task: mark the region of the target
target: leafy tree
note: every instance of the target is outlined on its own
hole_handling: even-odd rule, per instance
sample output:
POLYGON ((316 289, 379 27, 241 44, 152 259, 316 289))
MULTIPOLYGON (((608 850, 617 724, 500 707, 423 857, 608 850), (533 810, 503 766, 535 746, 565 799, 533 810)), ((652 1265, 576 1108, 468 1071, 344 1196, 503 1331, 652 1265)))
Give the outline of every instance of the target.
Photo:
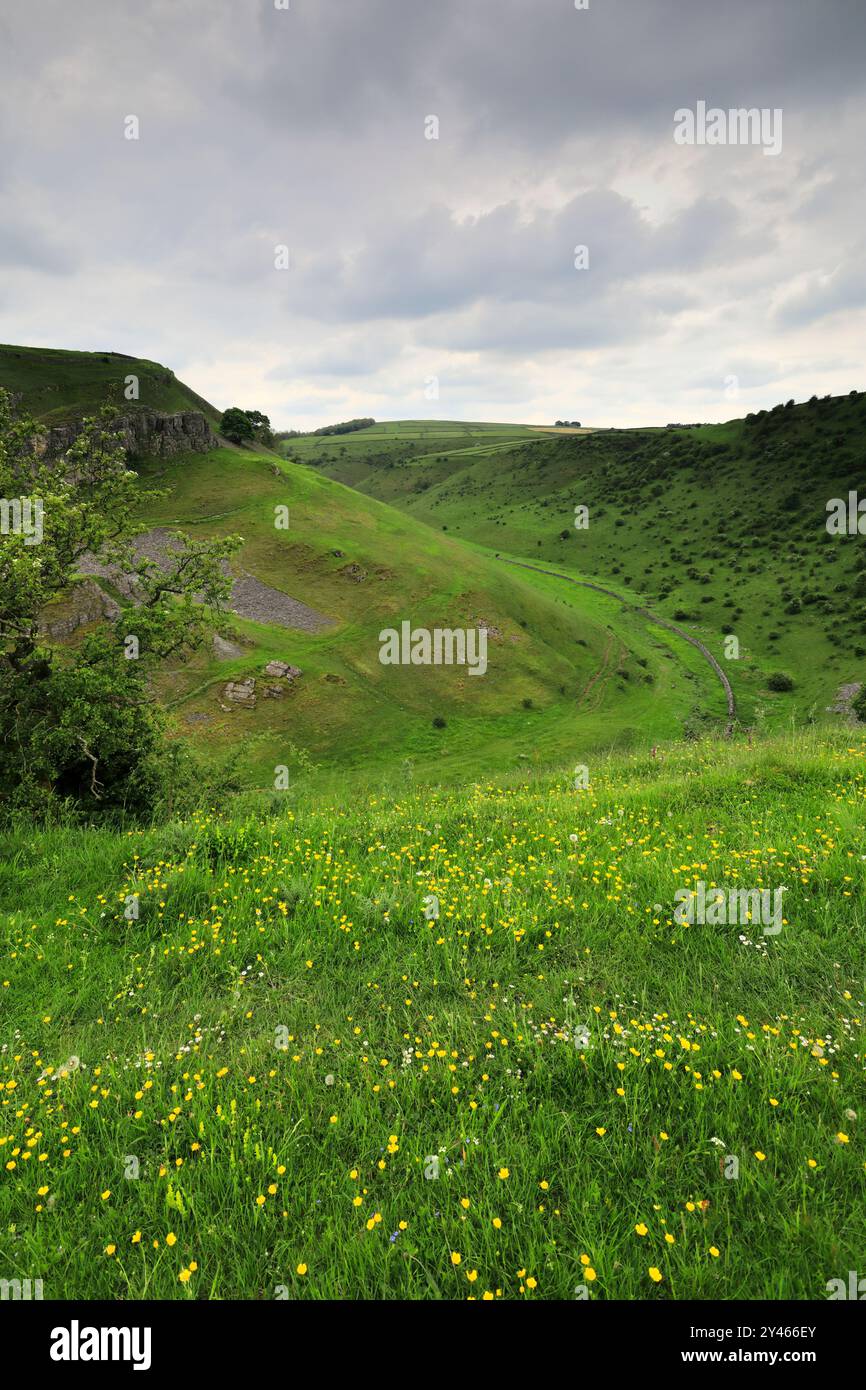
POLYGON ((223 414, 218 431, 233 443, 240 444, 250 441, 254 438, 255 431, 253 423, 248 413, 237 407, 227 408, 223 414))
POLYGON ((256 430, 261 429, 265 429, 270 430, 270 420, 268 416, 257 410, 248 410, 244 412, 256 430))
POLYGON ((124 811, 143 818, 163 795, 168 762, 161 714, 151 694, 151 681, 164 660, 201 647, 231 587, 226 561, 242 542, 237 536, 218 541, 190 541, 178 535, 160 563, 138 557, 132 542, 141 528, 131 519, 141 504, 166 494, 143 490, 128 467, 113 407, 84 422, 81 433, 65 456, 48 456, 40 430, 30 418, 13 419, 8 394, 0 388, 0 500, 6 499, 0 547, 0 799, 10 808, 50 811, 64 799, 89 816, 124 811), (81 559, 90 553, 111 566, 119 591, 135 593, 135 601, 75 645, 55 648, 46 643, 41 622, 47 604, 73 594, 81 559), (27 527, 8 510, 14 500, 34 524, 27 527))
POLYGON ((312 433, 317 436, 323 436, 348 433, 368 428, 375 424, 375 420, 371 417, 361 417, 316 429, 312 433))

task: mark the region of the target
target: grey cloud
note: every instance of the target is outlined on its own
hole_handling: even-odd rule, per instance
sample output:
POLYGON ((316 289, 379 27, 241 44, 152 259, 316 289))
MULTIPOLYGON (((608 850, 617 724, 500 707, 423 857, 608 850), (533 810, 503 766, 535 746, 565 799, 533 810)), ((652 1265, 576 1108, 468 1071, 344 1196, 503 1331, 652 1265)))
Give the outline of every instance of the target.
MULTIPOLYGON (((856 256, 866 211, 863 165, 866 22, 861 0, 792 4, 787 0, 592 0, 586 13, 561 0, 299 0, 283 13, 269 0, 42 1, 4 10, 0 64, 0 196, 0 338, 158 355, 217 401, 260 393, 262 406, 310 416, 345 396, 386 402, 396 414, 418 414, 418 377, 427 361, 437 362, 472 418, 476 401, 515 400, 526 419, 590 364, 598 397, 636 410, 663 391, 662 418, 676 416, 675 400, 706 389, 709 409, 726 362, 833 364, 838 334, 861 328, 866 289, 856 256), (754 151, 687 150, 672 144, 672 111, 701 97, 716 105, 783 106, 786 150, 778 161, 754 151), (141 115, 142 140, 124 142, 121 122, 128 112, 141 115), (290 246, 294 269, 274 271, 273 247, 290 246), (441 118, 440 140, 425 141, 422 120, 432 112, 441 118), (577 243, 590 247, 590 271, 572 268, 577 243)), ((797 371, 780 367, 780 395, 797 371)))

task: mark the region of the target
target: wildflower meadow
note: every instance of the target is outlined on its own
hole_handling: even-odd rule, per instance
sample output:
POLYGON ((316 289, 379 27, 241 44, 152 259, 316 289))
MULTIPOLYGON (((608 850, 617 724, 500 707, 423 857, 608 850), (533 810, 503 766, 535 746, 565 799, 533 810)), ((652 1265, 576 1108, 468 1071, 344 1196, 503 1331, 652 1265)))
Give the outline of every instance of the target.
POLYGON ((566 778, 420 793, 395 785, 347 805, 299 796, 226 817, 215 811, 148 831, 46 829, 34 840, 5 835, 0 980, 6 1039, 0 1057, 0 1248, 7 1278, 42 1279, 44 1297, 122 1299, 819 1299, 862 1260, 866 1186, 863 1011, 865 744, 800 734, 758 746, 709 743, 605 762, 579 791, 566 778), (676 919, 676 890, 698 883, 787 886, 781 932, 676 919))

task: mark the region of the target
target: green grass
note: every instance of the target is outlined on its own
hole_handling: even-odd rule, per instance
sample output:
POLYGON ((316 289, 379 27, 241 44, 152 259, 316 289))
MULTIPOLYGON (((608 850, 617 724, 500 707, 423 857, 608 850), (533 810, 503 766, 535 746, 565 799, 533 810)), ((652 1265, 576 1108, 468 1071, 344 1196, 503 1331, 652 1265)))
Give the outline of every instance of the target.
POLYGON ((866 490, 866 393, 766 412, 755 419, 686 430, 615 430, 563 437, 538 435, 516 442, 506 438, 492 455, 480 439, 477 445, 401 454, 396 443, 386 455, 366 445, 363 431, 341 450, 330 440, 301 440, 308 463, 454 536, 472 541, 486 549, 614 584, 669 618, 685 612, 685 625, 724 662, 724 628, 730 628, 740 642, 740 658, 726 662, 743 722, 782 727, 792 715, 824 714, 842 683, 866 680, 865 552, 856 537, 830 537, 825 530, 828 499, 866 490), (781 669, 795 677, 795 692, 780 697, 767 688, 768 676, 781 669), (575 505, 589 507, 589 528, 574 530, 575 505))
MULTIPOLYGON (((172 736, 190 741, 216 763, 226 762, 241 743, 246 784, 269 789, 277 766, 313 759, 326 782, 338 768, 376 779, 392 764, 411 764, 418 780, 452 783, 509 769, 560 765, 576 744, 582 753, 667 738, 699 716, 716 714, 720 696, 711 672, 681 644, 679 653, 614 603, 502 566, 487 550, 432 528, 299 462, 319 448, 377 459, 380 451, 505 450, 540 435, 532 427, 446 422, 393 422, 347 436, 286 441, 289 457, 279 465, 274 454, 224 447, 202 454, 136 462, 143 484, 168 489, 167 499, 142 511, 142 526, 176 526, 197 537, 244 536, 238 565, 267 585, 292 595, 331 620, 330 628, 315 635, 226 616, 226 629, 245 644, 243 657, 225 663, 203 654, 164 671, 157 693, 169 709, 172 736), (408 618, 415 626, 466 628, 482 620, 497 630, 489 641, 488 673, 471 680, 461 668, 383 667, 379 661, 379 632, 408 618), (267 661, 288 659, 305 673, 285 700, 260 700, 255 710, 223 708, 227 680, 262 675, 267 661), (289 506, 289 530, 274 528, 275 506, 289 506)), ((44 424, 75 418, 110 399, 122 405, 123 376, 132 371, 141 378, 140 406, 165 411, 199 407, 214 424, 218 414, 160 365, 115 354, 0 347, 0 378, 44 424)), ((78 606, 74 589, 55 604, 54 620, 78 606)))
POLYGON ((866 744, 812 733, 762 743, 703 743, 589 763, 590 789, 575 792, 570 777, 500 778, 453 791, 414 790, 411 778, 363 794, 347 780, 332 800, 297 782, 283 797, 251 798, 232 812, 128 834, 95 829, 8 832, 3 838, 0 877, 0 1276, 43 1279, 45 1298, 274 1298, 283 1287, 292 1298, 567 1298, 582 1284, 589 1298, 825 1299, 827 1281, 862 1266, 864 1218, 864 843, 866 744), (675 890, 698 880, 787 888, 784 928, 776 937, 744 925, 680 927, 671 916, 675 890), (739 1178, 727 1181, 719 1167, 726 1154, 739 1159, 739 1178), (439 898, 439 918, 423 915, 429 893, 439 898))
POLYGON ((81 352, 69 350, 0 345, 0 385, 11 391, 31 414, 47 426, 70 423, 110 402, 126 412, 143 409, 166 413, 190 410, 201 411, 213 428, 219 423, 220 412, 177 379, 171 370, 155 362, 112 352, 81 352), (139 381, 139 397, 136 402, 125 399, 125 377, 135 374, 139 381))
MULTIPOLYGON (((866 680, 863 549, 852 539, 826 536, 825 501, 863 480, 864 395, 693 430, 545 432, 531 426, 431 420, 385 422, 351 434, 283 440, 285 458, 232 448, 140 465, 143 482, 169 488, 169 498, 141 514, 144 525, 176 525, 199 537, 242 533, 241 568, 323 613, 333 625, 315 636, 227 617, 227 626, 247 644, 242 658, 226 664, 203 656, 165 673, 160 686, 175 737, 188 739, 219 763, 242 743, 247 784, 268 789, 276 766, 311 757, 326 783, 339 769, 375 781, 389 766, 409 764, 419 782, 448 783, 530 767, 537 770, 607 749, 637 747, 724 723, 721 684, 695 649, 613 599, 501 562, 516 557, 578 579, 603 582, 632 603, 679 622, 717 656, 732 679, 740 724, 773 730, 802 720, 826 720, 840 684, 866 680), (480 618, 496 627, 485 678, 470 681, 460 669, 380 666, 379 632, 406 619, 426 627, 471 626, 480 618), (260 675, 270 658, 290 660, 305 672, 289 698, 225 712, 221 696, 227 679, 260 675), (793 692, 773 693, 768 678, 779 669, 794 675, 793 692), (731 627, 740 644, 739 659, 725 660, 724 629, 731 627), (589 530, 574 530, 574 504, 589 506, 589 530), (274 529, 274 506, 289 505, 290 530, 274 529), (364 582, 354 582, 347 567, 359 566, 364 582)), ((135 369, 144 381, 141 404, 160 409, 207 407, 163 366, 114 355, 0 347, 0 377, 44 420, 70 417, 119 394, 124 372, 135 369)))
POLYGON ((331 629, 311 636, 228 617, 230 629, 250 643, 243 656, 228 664, 200 657, 165 677, 161 693, 170 704, 173 728, 217 759, 228 757, 240 738, 246 743, 245 773, 251 785, 272 786, 275 766, 291 762, 291 744, 326 769, 367 769, 370 776, 407 759, 426 781, 457 781, 524 764, 556 766, 576 748, 585 752, 667 737, 698 712, 722 715, 721 693, 710 670, 681 643, 678 650, 616 603, 525 571, 509 569, 484 550, 436 532, 412 518, 290 461, 276 477, 272 460, 244 451, 224 449, 174 462, 142 465, 142 483, 169 488, 169 496, 142 516, 148 525, 178 525, 197 537, 240 533, 245 540, 239 563, 263 582, 301 599, 334 622, 331 629), (424 626, 469 626, 480 618, 497 630, 488 642, 488 674, 473 680, 461 668, 385 667, 378 660, 380 631, 405 619, 424 626), (226 680, 260 673, 269 658, 290 660, 305 673, 285 701, 260 701, 255 710, 222 711, 220 697, 226 680), (289 507, 289 531, 274 529, 274 507, 289 507), (358 584, 346 573, 349 565, 358 565, 367 578, 358 584), (190 723, 189 716, 205 714, 209 723, 190 723), (432 726, 436 716, 446 719, 444 730, 432 726))

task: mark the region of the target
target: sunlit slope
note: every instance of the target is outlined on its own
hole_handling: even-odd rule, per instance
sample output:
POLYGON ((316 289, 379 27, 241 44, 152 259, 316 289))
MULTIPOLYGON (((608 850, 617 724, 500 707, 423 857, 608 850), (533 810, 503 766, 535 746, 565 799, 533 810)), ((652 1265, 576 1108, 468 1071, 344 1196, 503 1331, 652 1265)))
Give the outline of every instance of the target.
POLYGON ((685 664, 610 601, 588 594, 565 594, 541 577, 508 570, 492 557, 303 467, 225 448, 176 463, 144 465, 141 481, 170 488, 170 495, 146 514, 149 527, 176 525, 194 536, 241 534, 245 543, 235 568, 305 603, 331 625, 313 633, 228 616, 227 633, 247 644, 231 661, 199 658, 166 676, 162 694, 170 701, 176 729, 223 756, 243 740, 245 758, 261 784, 273 778, 273 766, 311 757, 320 767, 417 765, 446 778, 574 756, 577 762, 588 749, 676 734, 694 707, 721 703, 710 674, 699 661, 685 664), (487 672, 476 677, 460 666, 382 665, 379 634, 406 621, 427 629, 487 627, 487 672), (260 674, 269 659, 289 661, 304 672, 280 700, 259 699, 254 709, 225 709, 224 683, 260 674), (288 508, 288 530, 274 526, 279 507, 288 508))
MULTIPOLYGON (((698 655, 602 596, 566 587, 527 571, 510 570, 469 541, 469 532, 451 535, 296 460, 335 456, 390 462, 415 449, 420 471, 486 457, 493 469, 512 449, 552 442, 529 426, 418 421, 376 426, 355 435, 286 440, 282 464, 273 453, 227 447, 200 454, 135 461, 144 485, 167 489, 167 496, 141 513, 147 534, 176 528, 195 536, 242 535, 243 547, 233 562, 234 578, 253 591, 254 602, 224 616, 223 637, 232 645, 210 648, 163 671, 155 691, 168 707, 172 731, 222 762, 234 758, 246 784, 272 786, 277 766, 321 777, 395 770, 398 777, 453 781, 533 766, 582 763, 598 749, 643 745, 680 734, 697 718, 720 719, 725 711, 717 681, 698 655), (472 676, 466 666, 382 664, 380 633, 407 621, 415 628, 487 631, 486 672, 472 676), (303 673, 290 683, 275 682, 264 670, 271 659, 289 662, 303 673), (228 683, 255 680, 255 700, 240 704, 227 691, 228 683), (289 597, 304 610, 289 626, 279 603, 289 597)), ((139 377, 139 407, 159 410, 200 409, 214 426, 219 413, 158 364, 115 354, 0 348, 0 380, 45 424, 76 420, 110 400, 127 410, 122 387, 127 374, 139 377)), ((81 598, 81 586, 68 594, 52 617, 67 618, 81 598)), ((117 602, 128 602, 106 579, 96 580, 117 602)), ((68 640, 79 641, 86 624, 68 640)))
POLYGON ((482 446, 378 460, 358 443, 334 461, 334 440, 320 441, 307 455, 320 469, 348 480, 437 529, 505 553, 609 583, 686 626, 724 660, 726 633, 737 636, 740 656, 727 664, 745 718, 784 722, 793 710, 824 717, 842 687, 866 680, 866 541, 860 536, 827 534, 827 502, 856 490, 866 498, 866 394, 855 394, 783 407, 722 425, 693 428, 594 432, 590 435, 510 441, 492 453, 482 446), (780 672, 795 679, 792 691, 774 691, 770 677, 780 672), (575 529, 575 507, 588 508, 588 527, 575 529))

